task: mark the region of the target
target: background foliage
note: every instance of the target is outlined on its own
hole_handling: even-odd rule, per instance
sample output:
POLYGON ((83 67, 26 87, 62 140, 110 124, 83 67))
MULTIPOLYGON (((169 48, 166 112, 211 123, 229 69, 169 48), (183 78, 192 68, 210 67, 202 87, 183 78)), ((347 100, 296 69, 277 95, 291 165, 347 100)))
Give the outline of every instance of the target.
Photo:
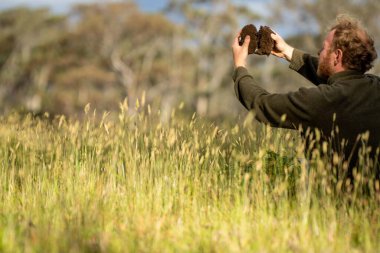
MULTIPOLYGON (((309 1, 267 1, 267 13, 260 13, 243 2, 219 0, 207 1, 174 1, 168 1, 166 8, 159 13, 142 13, 133 2, 128 1, 116 3, 91 4, 74 6, 68 13, 62 14, 53 13, 47 9, 36 9, 20 8, 5 10, 0 13, 0 109, 2 113, 18 110, 36 113, 67 114, 78 114, 87 103, 100 110, 114 111, 125 97, 129 98, 130 108, 134 108, 135 99, 145 92, 147 102, 155 105, 153 109, 161 109, 163 121, 168 118, 172 107, 183 101, 188 112, 213 117, 235 116, 242 108, 234 97, 231 76, 233 70, 230 46, 233 37, 245 23, 270 24, 275 29, 285 30, 283 36, 294 46, 312 53, 317 52, 327 26, 338 13, 348 11, 358 16, 369 29, 379 48, 380 24, 377 13, 380 9, 378 1, 309 1)), ((294 73, 288 71, 287 64, 270 57, 251 56, 251 72, 269 91, 284 92, 308 84, 294 73)), ((377 63, 373 71, 380 74, 380 67, 377 63)))
MULTIPOLYGON (((57 14, 45 9, 16 8, 0 12, 0 252, 380 252, 380 184, 372 176, 365 146, 359 156, 361 162, 352 185, 334 173, 343 167, 338 156, 329 157, 319 150, 307 150, 311 159, 305 163, 303 141, 295 131, 271 128, 254 121, 252 113, 232 122, 228 119, 245 113, 233 94, 231 75, 233 70, 230 45, 235 34, 245 23, 268 24, 276 30, 281 30, 290 44, 307 51, 317 52, 327 25, 339 13, 345 10, 355 14, 364 21, 379 46, 380 40, 379 3, 375 1, 340 1, 308 0, 268 1, 266 13, 248 7, 247 1, 207 0, 171 0, 161 13, 143 13, 131 2, 78 5, 65 14, 57 14)), ((250 70, 261 84, 270 91, 283 92, 309 84, 295 73, 288 70, 288 64, 271 57, 250 56, 250 70)), ((380 74, 378 62, 372 72, 380 74)))

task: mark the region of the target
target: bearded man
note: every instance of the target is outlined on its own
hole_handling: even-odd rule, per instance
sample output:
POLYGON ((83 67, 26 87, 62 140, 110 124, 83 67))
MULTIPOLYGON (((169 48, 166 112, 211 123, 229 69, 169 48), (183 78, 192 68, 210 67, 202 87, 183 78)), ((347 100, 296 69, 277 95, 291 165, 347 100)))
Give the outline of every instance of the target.
POLYGON ((247 66, 248 47, 250 40, 249 36, 245 37, 243 46, 239 45, 240 32, 236 37, 232 46, 235 68, 233 78, 237 97, 244 107, 254 111, 257 120, 275 127, 294 129, 303 129, 302 134, 306 133, 306 129, 313 130, 318 129, 322 136, 320 140, 308 142, 315 143, 317 148, 322 146, 322 142, 331 143, 331 153, 337 153, 343 162, 347 175, 351 178, 353 169, 358 167, 358 155, 362 142, 366 142, 366 148, 373 166, 378 165, 379 155, 380 133, 380 77, 365 73, 372 68, 373 63, 377 56, 373 40, 357 20, 346 16, 339 16, 329 31, 318 54, 318 58, 289 46, 277 33, 271 35, 275 43, 272 55, 285 59, 290 62, 290 68, 296 71, 314 84, 314 88, 301 88, 297 91, 281 94, 274 94, 268 92, 260 86, 253 76, 248 73, 247 66))

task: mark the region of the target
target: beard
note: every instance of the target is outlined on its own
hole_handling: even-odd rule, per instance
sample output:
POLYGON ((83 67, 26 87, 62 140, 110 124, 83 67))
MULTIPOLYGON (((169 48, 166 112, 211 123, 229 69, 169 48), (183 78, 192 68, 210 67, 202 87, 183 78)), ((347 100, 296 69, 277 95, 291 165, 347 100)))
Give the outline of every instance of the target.
POLYGON ((323 58, 320 57, 319 60, 317 72, 317 74, 320 78, 327 79, 333 74, 333 69, 331 65, 330 64, 330 60, 331 56, 329 55, 323 58))

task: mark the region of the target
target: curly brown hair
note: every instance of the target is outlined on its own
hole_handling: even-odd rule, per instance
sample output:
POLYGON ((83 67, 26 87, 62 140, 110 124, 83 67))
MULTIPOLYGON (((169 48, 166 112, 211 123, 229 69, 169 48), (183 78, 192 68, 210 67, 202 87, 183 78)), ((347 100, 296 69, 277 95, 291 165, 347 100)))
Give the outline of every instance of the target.
POLYGON ((377 58, 377 54, 376 50, 374 46, 374 40, 370 37, 365 29, 361 25, 359 21, 353 18, 346 15, 339 15, 336 20, 336 24, 331 27, 330 30, 331 31, 335 30, 331 50, 341 49, 343 53, 342 63, 347 69, 361 71, 359 72, 364 73, 372 68, 374 60, 377 58))

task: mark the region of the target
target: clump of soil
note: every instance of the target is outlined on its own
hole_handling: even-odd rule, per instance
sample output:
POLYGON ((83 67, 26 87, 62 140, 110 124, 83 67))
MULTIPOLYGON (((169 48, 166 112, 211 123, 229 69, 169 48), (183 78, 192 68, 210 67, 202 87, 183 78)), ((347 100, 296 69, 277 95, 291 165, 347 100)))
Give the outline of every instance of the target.
POLYGON ((244 42, 245 37, 248 35, 249 35, 251 40, 249 45, 248 52, 249 54, 253 54, 256 51, 258 43, 257 40, 257 31, 256 27, 252 24, 250 24, 245 26, 244 26, 241 32, 239 39, 239 45, 242 46, 244 42))
POLYGON ((258 44, 258 49, 255 53, 259 55, 265 55, 269 56, 274 47, 274 41, 271 37, 271 34, 274 33, 268 26, 260 26, 260 29, 258 33, 257 34, 258 40, 257 38, 258 44))
POLYGON ((244 26, 240 35, 239 40, 239 45, 242 46, 244 42, 245 36, 249 35, 251 39, 248 52, 250 54, 266 55, 269 56, 274 47, 274 41, 271 37, 271 33, 275 33, 267 26, 260 26, 258 33, 256 28, 253 24, 249 24, 249 25, 244 26))

